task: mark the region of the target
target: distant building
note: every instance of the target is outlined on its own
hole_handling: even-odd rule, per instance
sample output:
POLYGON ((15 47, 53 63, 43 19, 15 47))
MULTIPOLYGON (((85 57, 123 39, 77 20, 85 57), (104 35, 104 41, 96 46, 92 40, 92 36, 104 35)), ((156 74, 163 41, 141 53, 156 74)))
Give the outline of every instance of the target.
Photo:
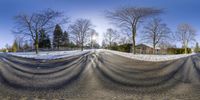
MULTIPOLYGON (((146 44, 139 44, 137 45, 136 46, 136 53, 139 54, 153 54, 153 46, 146 44)), ((155 54, 161 54, 161 49, 158 47, 154 48, 156 49, 155 52, 155 54)))

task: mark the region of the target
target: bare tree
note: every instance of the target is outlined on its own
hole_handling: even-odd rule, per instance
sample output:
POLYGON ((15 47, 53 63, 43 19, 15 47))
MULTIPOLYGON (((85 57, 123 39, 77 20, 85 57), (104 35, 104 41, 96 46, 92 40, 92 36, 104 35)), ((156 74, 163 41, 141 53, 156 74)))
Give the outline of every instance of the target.
POLYGON ((174 38, 179 41, 182 42, 182 45, 185 50, 185 53, 187 53, 188 44, 193 41, 195 41, 196 31, 191 25, 185 23, 183 24, 178 25, 177 30, 174 35, 174 38))
MULTIPOLYGON (((30 37, 34 42, 34 43, 36 54, 38 53, 38 48, 39 44, 38 46, 39 40, 39 31, 42 29, 46 30, 47 32, 53 29, 55 25, 59 23, 57 19, 58 17, 62 17, 62 13, 60 12, 55 11, 51 9, 46 9, 48 10, 44 10, 40 12, 34 13, 30 14, 32 15, 21 14, 15 17, 16 22, 17 22, 16 28, 17 30, 13 33, 23 34, 30 37)), ((62 23, 66 22, 66 18, 65 20, 62 20, 62 23)))
POLYGON ((199 53, 199 43, 197 41, 196 43, 195 50, 194 48, 195 53, 199 53))
POLYGON ((128 41, 127 37, 123 36, 120 36, 118 44, 123 45, 123 44, 127 44, 128 43, 127 39, 128 41))
POLYGON ((148 18, 148 17, 156 15, 161 13, 162 11, 160 9, 150 8, 146 8, 140 7, 142 8, 132 7, 124 7, 126 8, 121 8, 114 11, 107 11, 106 13, 106 17, 114 21, 116 24, 117 25, 123 28, 124 29, 126 29, 130 31, 131 34, 132 32, 132 39, 133 45, 132 47, 133 51, 131 51, 135 54, 136 53, 136 49, 135 47, 136 43, 135 39, 137 30, 138 24, 144 21, 144 19, 148 18))
POLYGON ((93 25, 92 24, 90 20, 86 19, 78 19, 71 25, 70 26, 71 33, 76 42, 78 46, 80 46, 82 51, 83 51, 84 43, 86 43, 88 38, 89 38, 90 34, 90 30, 91 30, 93 25))
POLYGON ((131 39, 128 35, 127 37, 127 34, 123 34, 123 32, 120 33, 122 34, 119 34, 118 44, 120 45, 127 44, 131 44, 132 42, 132 37, 131 39))
POLYGON ((119 35, 116 30, 111 29, 113 28, 108 28, 110 29, 107 29, 106 33, 104 33, 104 41, 107 45, 108 43, 110 48, 116 41, 117 43, 117 39, 119 39, 119 35))
POLYGON ((170 38, 170 32, 171 34, 170 30, 165 23, 162 23, 161 19, 157 18, 153 18, 145 27, 144 25, 144 31, 141 33, 144 33, 140 36, 142 36, 141 39, 146 42, 148 43, 152 43, 153 47, 154 51, 153 49, 153 54, 155 54, 155 47, 161 42, 170 38))

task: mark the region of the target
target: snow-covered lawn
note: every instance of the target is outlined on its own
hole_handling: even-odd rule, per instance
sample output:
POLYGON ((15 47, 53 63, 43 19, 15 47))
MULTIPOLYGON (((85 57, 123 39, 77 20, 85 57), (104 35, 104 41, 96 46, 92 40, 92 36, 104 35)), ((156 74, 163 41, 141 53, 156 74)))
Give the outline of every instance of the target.
POLYGON ((79 55, 89 52, 89 50, 79 51, 81 50, 75 50, 73 51, 53 51, 43 52, 39 52, 39 54, 37 54, 34 52, 25 52, 11 53, 7 53, 14 56, 29 58, 40 59, 56 59, 72 56, 79 55))
POLYGON ((140 54, 135 54, 122 52, 110 50, 100 49, 102 50, 98 50, 100 51, 113 53, 121 56, 126 57, 133 59, 145 61, 162 61, 173 60, 186 57, 193 55, 194 54, 184 54, 170 55, 154 55, 140 54))
MULTIPOLYGON (((39 54, 35 54, 35 52, 28 52, 12 53, 8 53, 8 54, 20 57, 30 58, 39 59, 48 59, 46 60, 53 59, 57 59, 67 57, 78 55, 84 54, 88 52, 92 51, 94 50, 85 50, 83 51, 77 50, 73 51, 55 51, 43 52, 39 52, 39 54)), ((103 52, 107 53, 105 52, 116 54, 121 56, 126 57, 133 59, 145 61, 164 61, 177 59, 190 56, 194 54, 187 54, 171 55, 153 55, 137 54, 127 53, 116 51, 103 49, 99 49, 95 51, 99 52, 103 52)))

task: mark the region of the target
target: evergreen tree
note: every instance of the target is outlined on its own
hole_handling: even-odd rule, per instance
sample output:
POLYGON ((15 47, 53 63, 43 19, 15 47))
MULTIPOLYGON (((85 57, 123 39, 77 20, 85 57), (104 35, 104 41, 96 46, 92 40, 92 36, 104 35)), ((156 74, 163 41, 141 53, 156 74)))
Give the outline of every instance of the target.
POLYGON ((74 48, 79 47, 72 42, 69 42, 69 46, 70 48, 74 48))
POLYGON ((39 48, 50 48, 51 47, 51 43, 49 37, 47 33, 46 34, 44 29, 42 29, 41 31, 40 29, 39 38, 39 48))
POLYGON ((65 47, 69 47, 69 36, 67 32, 66 31, 63 33, 62 42, 62 46, 65 47))
POLYGON ((60 26, 57 24, 54 31, 53 38, 53 46, 54 48, 58 48, 59 49, 62 45, 63 36, 63 32, 60 26))
POLYGON ((16 52, 18 49, 17 50, 18 46, 17 41, 15 40, 12 46, 12 52, 16 52))

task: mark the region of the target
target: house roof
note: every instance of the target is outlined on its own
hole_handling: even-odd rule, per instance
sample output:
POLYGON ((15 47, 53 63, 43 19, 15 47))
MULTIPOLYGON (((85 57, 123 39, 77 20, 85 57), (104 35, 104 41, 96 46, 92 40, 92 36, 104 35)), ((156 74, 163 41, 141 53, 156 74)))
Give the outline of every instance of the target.
MULTIPOLYGON (((149 44, 143 43, 137 45, 135 46, 143 45, 148 47, 153 48, 153 46, 149 44)), ((155 49, 160 49, 160 47, 156 46, 155 49)))

